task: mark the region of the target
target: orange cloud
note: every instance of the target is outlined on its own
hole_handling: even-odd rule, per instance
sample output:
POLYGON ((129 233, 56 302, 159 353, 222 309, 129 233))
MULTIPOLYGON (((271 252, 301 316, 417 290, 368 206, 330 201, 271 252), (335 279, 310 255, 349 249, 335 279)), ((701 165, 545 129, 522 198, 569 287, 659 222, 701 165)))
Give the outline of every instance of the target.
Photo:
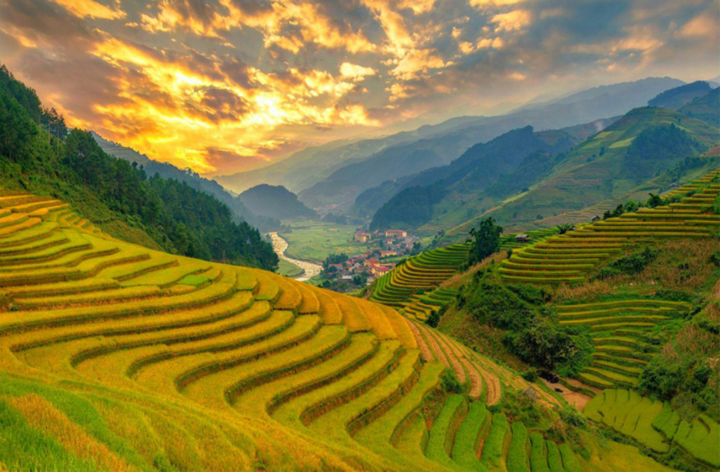
POLYGON ((509 31, 507 32, 519 30, 530 24, 530 12, 523 10, 515 10, 510 12, 494 15, 491 21, 498 25, 495 30, 496 32, 509 31))
POLYGON ((355 88, 357 81, 375 73, 374 69, 343 62, 339 76, 320 70, 302 70, 292 67, 283 75, 268 73, 252 67, 247 69, 248 83, 242 87, 220 72, 216 64, 207 71, 168 57, 155 51, 143 49, 112 37, 95 46, 94 54, 135 78, 118 80, 121 94, 127 101, 117 105, 97 105, 94 110, 105 119, 105 127, 118 139, 141 151, 183 167, 189 166, 200 172, 212 172, 217 170, 207 158, 207 149, 214 148, 239 156, 253 156, 261 149, 270 149, 275 141, 274 132, 280 126, 295 125, 337 126, 342 125, 378 126, 378 122, 370 118, 365 108, 358 104, 339 105, 339 101, 355 88), (145 80, 138 80, 137 74, 142 74, 145 80))
POLYGON ((58 4, 74 15, 80 18, 88 17, 92 18, 109 19, 120 19, 125 17, 126 13, 119 8, 113 9, 92 0, 52 0, 53 2, 58 4))
POLYGON ((371 67, 365 67, 347 62, 343 62, 340 67, 340 72, 343 77, 347 77, 357 81, 362 80, 368 76, 374 76, 377 72, 371 67))

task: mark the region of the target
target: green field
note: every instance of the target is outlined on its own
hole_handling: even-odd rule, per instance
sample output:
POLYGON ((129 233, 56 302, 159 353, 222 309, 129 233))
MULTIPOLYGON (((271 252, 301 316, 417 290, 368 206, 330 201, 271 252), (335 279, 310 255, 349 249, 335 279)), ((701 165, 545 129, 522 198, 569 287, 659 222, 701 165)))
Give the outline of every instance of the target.
POLYGON ((290 244, 285 254, 289 257, 321 263, 331 254, 344 253, 351 256, 362 253, 368 250, 370 246, 366 244, 359 244, 354 241, 355 226, 334 224, 321 222, 283 222, 288 226, 292 228, 290 232, 282 232, 278 234, 290 244))
POLYGON ((277 272, 281 275, 292 278, 298 277, 304 273, 302 269, 288 261, 283 259, 279 260, 278 268, 277 272))

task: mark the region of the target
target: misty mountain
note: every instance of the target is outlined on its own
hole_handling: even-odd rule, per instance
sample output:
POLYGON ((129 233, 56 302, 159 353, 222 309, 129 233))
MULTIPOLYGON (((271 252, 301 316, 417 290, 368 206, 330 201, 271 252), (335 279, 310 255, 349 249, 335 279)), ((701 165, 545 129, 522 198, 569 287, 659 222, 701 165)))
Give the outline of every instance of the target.
POLYGON ((474 145, 461 156, 448 165, 427 170, 417 175, 406 184, 406 188, 393 197, 376 212, 370 225, 371 230, 392 227, 416 227, 426 222, 432 217, 434 205, 441 202, 446 196, 452 193, 467 195, 476 193, 490 186, 504 175, 512 173, 529 156, 537 153, 550 156, 569 150, 578 141, 564 131, 548 131, 536 133, 530 125, 509 132, 488 142, 474 145))
MULTIPOLYGON (((665 77, 646 79, 594 88, 518 109, 506 115, 488 117, 466 116, 454 118, 435 125, 425 125, 413 131, 396 133, 385 137, 350 141, 336 141, 320 146, 304 149, 281 161, 260 169, 226 176, 216 176, 215 181, 238 193, 261 183, 281 185, 299 194, 301 200, 312 207, 319 208, 328 204, 333 194, 339 191, 344 195, 341 208, 348 209, 355 198, 366 189, 380 184, 391 177, 382 175, 384 169, 380 169, 367 179, 371 183, 346 191, 343 174, 332 176, 340 168, 378 157, 407 159, 418 150, 430 150, 438 154, 445 164, 460 156, 465 150, 476 143, 488 141, 510 130, 529 125, 539 129, 557 129, 608 117, 622 115, 633 108, 643 106, 661 92, 685 84, 679 80, 665 77), (314 185, 324 180, 328 181, 313 189, 314 185)), ((420 170, 422 165, 418 164, 409 169, 404 175, 420 170)), ((375 167, 376 161, 368 167, 375 167)), ((360 172, 364 168, 354 168, 360 172)))
POLYGON ((446 165, 458 157, 472 145, 490 140, 511 130, 530 125, 539 130, 563 128, 589 122, 601 118, 622 115, 634 107, 643 106, 659 93, 683 84, 680 80, 668 78, 648 78, 637 81, 595 88, 566 97, 519 110, 507 115, 469 120, 463 119, 452 124, 444 124, 426 128, 434 133, 420 140, 405 144, 392 146, 359 162, 336 171, 324 180, 298 194, 300 199, 310 207, 321 209, 331 204, 347 211, 361 193, 388 180, 400 178, 436 165, 429 161, 413 162, 413 156, 422 150, 435 152, 446 165), (357 182, 348 182, 349 174, 357 176, 357 182), (384 161, 395 159, 401 162, 399 166, 384 161), (388 166, 393 166, 394 171, 388 172, 388 166))
POLYGON ((716 126, 720 127, 720 87, 714 89, 705 95, 697 98, 680 109, 679 111, 684 114, 710 123, 716 126))
POLYGON ((300 202, 295 194, 291 192, 282 186, 273 186, 265 184, 260 185, 247 190, 238 196, 239 200, 256 215, 278 219, 311 218, 317 216, 315 212, 300 202))
POLYGON ((660 94, 648 102, 648 106, 650 106, 676 110, 691 102, 695 99, 704 96, 713 89, 706 81, 697 81, 692 83, 680 86, 666 91, 660 94))

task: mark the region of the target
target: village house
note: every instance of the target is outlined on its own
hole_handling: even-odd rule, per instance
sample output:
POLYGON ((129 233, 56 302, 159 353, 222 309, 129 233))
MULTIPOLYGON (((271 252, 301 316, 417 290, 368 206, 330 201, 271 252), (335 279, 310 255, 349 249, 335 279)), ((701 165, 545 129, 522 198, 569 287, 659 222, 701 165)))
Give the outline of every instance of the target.
POLYGON ((391 271, 394 267, 393 265, 378 265, 372 267, 371 271, 376 277, 380 277, 391 271))
POLYGON ((372 268, 376 266, 380 265, 380 263, 377 259, 373 258, 370 258, 364 261, 364 266, 372 268))
POLYGON ((356 242, 365 243, 366 243, 370 240, 371 236, 371 235, 367 233, 362 231, 358 231, 357 233, 356 231, 354 238, 356 242))
POLYGON ((385 250, 380 252, 380 257, 383 258, 397 256, 398 254, 398 252, 393 250, 385 250))
POLYGON ((407 236, 407 231, 403 230, 386 230, 385 233, 385 237, 388 238, 397 239, 406 238, 407 236))
POLYGON ((530 238, 528 234, 519 234, 515 236, 515 241, 518 242, 529 242, 530 240, 530 238))

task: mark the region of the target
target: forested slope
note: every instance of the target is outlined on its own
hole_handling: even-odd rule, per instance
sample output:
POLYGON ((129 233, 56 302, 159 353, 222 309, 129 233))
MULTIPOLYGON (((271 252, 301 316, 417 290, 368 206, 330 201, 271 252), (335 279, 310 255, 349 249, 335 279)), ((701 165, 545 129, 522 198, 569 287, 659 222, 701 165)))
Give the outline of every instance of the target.
POLYGON ((103 152, 89 132, 67 129, 60 115, 43 108, 35 92, 17 81, 4 66, 0 72, 0 181, 4 187, 22 189, 40 194, 51 195, 72 203, 83 216, 91 219, 108 233, 149 247, 189 256, 272 269, 277 263, 277 257, 258 231, 244 222, 236 222, 229 208, 211 196, 194 189, 184 182, 147 176, 144 171, 124 160, 112 157, 103 152))

